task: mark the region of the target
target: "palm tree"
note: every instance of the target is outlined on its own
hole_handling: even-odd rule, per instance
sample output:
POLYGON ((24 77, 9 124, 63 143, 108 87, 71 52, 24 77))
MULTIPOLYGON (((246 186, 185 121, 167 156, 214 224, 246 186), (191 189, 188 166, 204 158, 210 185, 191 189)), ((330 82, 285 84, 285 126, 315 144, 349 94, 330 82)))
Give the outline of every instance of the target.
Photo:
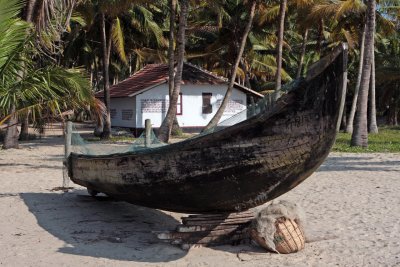
POLYGON ((228 87, 221 105, 214 116, 206 126, 203 131, 207 131, 217 125, 223 114, 230 98, 235 81, 240 61, 241 61, 244 50, 246 44, 247 38, 252 26, 254 17, 255 16, 256 0, 252 0, 249 12, 249 17, 240 42, 238 49, 237 55, 234 63, 231 68, 229 82, 228 87))
POLYGON ((306 28, 303 33, 303 39, 301 48, 301 52, 298 63, 298 69, 296 75, 296 77, 297 79, 301 77, 303 68, 305 53, 306 55, 306 49, 308 34, 308 28, 306 28))
POLYGON ((287 4, 287 0, 280 0, 279 17, 278 37, 277 44, 277 52, 276 56, 277 68, 275 76, 275 91, 274 96, 275 100, 279 98, 279 96, 281 88, 282 77, 281 73, 282 65, 282 56, 283 46, 284 28, 286 8, 287 4))
POLYGON ((366 25, 364 25, 361 39, 360 44, 360 51, 359 62, 357 80, 352 102, 351 108, 346 125, 346 132, 348 133, 352 133, 353 131, 354 118, 355 116, 357 106, 357 102, 359 94, 359 91, 361 83, 361 79, 363 71, 363 66, 365 46, 366 25))
MULTIPOLYGON (((22 17, 26 22, 33 22, 38 36, 37 40, 43 50, 46 51, 49 47, 50 43, 53 44, 53 41, 60 41, 60 32, 63 32, 71 15, 72 9, 74 5, 74 1, 62 0, 64 1, 44 1, 38 2, 35 0, 28 0, 25 5, 22 17), (43 36, 46 36, 46 42, 43 41, 43 36), (64 16, 65 14, 69 15, 64 16)), ((10 123, 11 127, 8 127, 6 133, 6 138, 8 144, 14 144, 13 146, 18 147, 18 133, 17 129, 18 119, 13 115, 10 119, 10 123)), ((20 139, 23 140, 28 134, 28 127, 30 110, 21 115, 22 119, 20 139)), ((21 77, 25 76, 23 67, 19 76, 21 77)), ((10 110, 14 110, 13 106, 10 110)))
MULTIPOLYGON (((18 146, 18 131, 17 129, 18 119, 14 114, 9 120, 9 125, 8 125, 5 137, 5 143, 4 147, 7 148, 13 148, 11 147, 17 148, 18 146)), ((26 5, 24 14, 23 16, 26 22, 31 22, 33 14, 34 8, 34 7, 36 0, 30 0, 26 5)), ((29 111, 27 114, 23 115, 23 122, 21 126, 21 134, 19 135, 22 140, 24 140, 28 135, 29 111)), ((12 106, 10 112, 11 114, 15 113, 15 106, 12 106)), ((21 76, 23 75, 23 71, 21 71, 21 76)))
POLYGON ((0 0, 0 96, 0 114, 2 114, 2 118, 0 118, 0 125, 7 122, 7 130, 3 145, 5 149, 18 147, 16 125, 18 122, 16 117, 20 114, 24 114, 28 111, 32 111, 37 118, 41 118, 45 112, 47 117, 60 115, 64 108, 67 109, 79 106, 81 107, 93 102, 93 97, 90 91, 89 83, 81 74, 74 71, 65 70, 55 66, 50 66, 42 67, 37 65, 32 58, 38 53, 37 48, 32 45, 33 36, 30 33, 28 24, 16 18, 21 8, 21 4, 15 0, 10 1, 0 0))
MULTIPOLYGON (((169 87, 169 98, 172 99, 172 97, 174 90, 174 86, 175 64, 175 51, 174 47, 175 43, 175 27, 176 7, 177 5, 176 0, 169 0, 170 17, 169 20, 169 36, 168 53, 169 75, 168 83, 169 87)), ((173 128, 171 132, 174 133, 180 132, 180 128, 176 117, 175 115, 173 126, 173 128)))
POLYGON ((355 124, 355 128, 353 132, 351 142, 351 146, 357 146, 368 147, 367 109, 368 111, 368 97, 369 87, 371 76, 371 66, 374 49, 375 16, 376 6, 375 0, 368 0, 367 4, 366 23, 365 48, 365 54, 363 62, 363 70, 360 87, 359 96, 357 104, 357 111, 355 124))
MULTIPOLYGON (((109 63, 111 51, 111 41, 112 39, 110 35, 107 39, 106 28, 106 22, 105 13, 101 12, 100 16, 101 24, 101 34, 102 54, 103 78, 104 92, 104 96, 103 100, 106 107, 106 114, 103 126, 103 130, 101 134, 101 139, 109 139, 111 136, 111 116, 110 101, 111 103, 110 95, 109 86, 110 88, 109 79, 109 63)), ((111 34, 111 29, 109 29, 109 34, 111 34)))
POLYGON ((169 31, 169 42, 168 53, 169 75, 169 94, 171 99, 173 92, 174 88, 175 60, 174 52, 175 36, 174 31, 175 33, 175 27, 176 5, 176 0, 169 0, 170 6, 170 10, 169 31))
MULTIPOLYGON (((23 116, 21 124, 21 132, 19 136, 20 140, 27 140, 29 136, 29 111, 27 114, 23 116)), ((30 0, 26 2, 24 15, 22 16, 24 17, 26 22, 31 22, 32 20, 33 13, 36 2, 36 0, 30 0)))
POLYGON ((376 92, 375 71, 376 73, 375 66, 375 51, 372 51, 371 75, 370 82, 370 99, 369 118, 368 129, 369 133, 376 134, 378 133, 378 129, 376 115, 376 92))
POLYGON ((185 47, 185 33, 187 25, 187 20, 189 9, 189 0, 180 0, 180 7, 179 28, 177 36, 177 62, 176 73, 174 79, 174 89, 169 101, 169 105, 167 113, 160 127, 158 137, 162 142, 168 142, 170 137, 174 121, 176 117, 177 105, 181 87, 183 66, 184 61, 185 47))

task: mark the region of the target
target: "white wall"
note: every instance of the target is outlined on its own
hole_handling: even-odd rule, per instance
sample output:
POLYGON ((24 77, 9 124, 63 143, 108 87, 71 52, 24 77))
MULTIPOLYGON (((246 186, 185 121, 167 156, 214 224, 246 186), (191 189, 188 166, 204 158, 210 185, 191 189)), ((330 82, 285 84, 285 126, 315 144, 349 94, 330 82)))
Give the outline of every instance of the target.
MULTIPOLYGON (((181 87, 182 97, 182 115, 177 115, 178 122, 181 127, 202 127, 207 125, 207 124, 215 114, 219 106, 218 101, 223 99, 228 85, 184 85, 181 87), (212 93, 211 103, 213 107, 211 114, 202 114, 202 93, 212 93)), ((136 96, 136 128, 144 128, 144 123, 145 119, 151 119, 153 127, 158 127, 160 126, 168 108, 169 103, 168 88, 167 83, 153 88, 136 96)), ((222 121, 245 109, 247 105, 246 100, 247 98, 245 93, 234 88, 232 93, 231 100, 237 101, 228 106, 221 120, 222 121)), ((241 120, 246 119, 246 115, 241 120)))
POLYGON ((128 97, 124 98, 111 98, 111 104, 110 106, 112 115, 113 115, 115 109, 115 116, 111 117, 111 125, 114 127, 124 127, 135 128, 136 122, 136 101, 135 97, 128 97), (132 116, 129 120, 126 116, 130 114, 130 112, 132 112, 132 116), (125 117, 123 118, 123 114, 124 112, 125 117))

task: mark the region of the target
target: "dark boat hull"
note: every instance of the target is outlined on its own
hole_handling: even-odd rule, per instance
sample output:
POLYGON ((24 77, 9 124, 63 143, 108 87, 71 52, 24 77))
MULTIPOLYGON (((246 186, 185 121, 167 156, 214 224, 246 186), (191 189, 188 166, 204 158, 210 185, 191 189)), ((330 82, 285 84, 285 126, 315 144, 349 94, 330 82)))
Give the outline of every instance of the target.
POLYGON ((102 192, 132 203, 149 207, 173 211, 198 213, 207 212, 226 212, 246 210, 271 200, 295 187, 314 172, 327 157, 336 137, 336 126, 343 101, 343 81, 346 70, 347 51, 345 46, 340 46, 327 58, 318 63, 304 81, 300 83, 296 89, 283 96, 269 112, 262 113, 236 125, 217 132, 163 147, 140 153, 117 154, 106 156, 91 156, 71 154, 68 161, 70 177, 76 183, 96 191, 102 192))

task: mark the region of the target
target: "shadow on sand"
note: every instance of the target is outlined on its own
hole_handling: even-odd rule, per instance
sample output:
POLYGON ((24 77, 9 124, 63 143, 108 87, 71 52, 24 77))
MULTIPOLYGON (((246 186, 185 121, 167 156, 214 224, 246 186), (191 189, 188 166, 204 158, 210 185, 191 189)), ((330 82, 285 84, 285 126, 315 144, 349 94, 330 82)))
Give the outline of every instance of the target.
POLYGON ((88 196, 84 190, 76 190, 71 192, 62 194, 56 193, 21 193, 21 197, 30 210, 35 216, 40 226, 54 236, 65 242, 65 246, 60 248, 58 252, 70 254, 129 261, 146 262, 167 262, 176 260, 185 256, 187 252, 158 240, 154 232, 174 229, 179 222, 171 216, 160 211, 137 206, 123 202, 117 201, 107 197, 99 197, 95 198, 88 196))
POLYGON ((393 160, 389 160, 381 161, 383 160, 371 161, 365 161, 373 159, 373 157, 346 157, 330 156, 319 168, 316 172, 333 171, 383 171, 392 172, 390 171, 399 172, 397 167, 400 163, 400 161, 393 160))

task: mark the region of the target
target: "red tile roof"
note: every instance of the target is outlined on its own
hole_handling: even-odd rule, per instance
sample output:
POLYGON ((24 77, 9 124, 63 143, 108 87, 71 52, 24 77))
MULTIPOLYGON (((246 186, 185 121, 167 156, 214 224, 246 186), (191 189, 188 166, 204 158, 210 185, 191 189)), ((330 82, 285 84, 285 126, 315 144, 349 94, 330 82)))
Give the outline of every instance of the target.
MULTIPOLYGON (((110 97, 126 97, 133 96, 140 92, 151 88, 154 86, 168 82, 168 64, 149 64, 142 69, 135 73, 130 77, 117 84, 110 87, 110 97)), ((227 84, 227 80, 223 78, 188 63, 184 63, 184 66, 182 76, 182 84, 195 84, 199 85, 206 84, 227 84)), ((240 90, 245 91, 245 93, 254 95, 258 97, 262 97, 262 95, 250 89, 235 83, 235 87, 240 90)), ((96 97, 103 98, 103 91, 96 93, 96 97)))

